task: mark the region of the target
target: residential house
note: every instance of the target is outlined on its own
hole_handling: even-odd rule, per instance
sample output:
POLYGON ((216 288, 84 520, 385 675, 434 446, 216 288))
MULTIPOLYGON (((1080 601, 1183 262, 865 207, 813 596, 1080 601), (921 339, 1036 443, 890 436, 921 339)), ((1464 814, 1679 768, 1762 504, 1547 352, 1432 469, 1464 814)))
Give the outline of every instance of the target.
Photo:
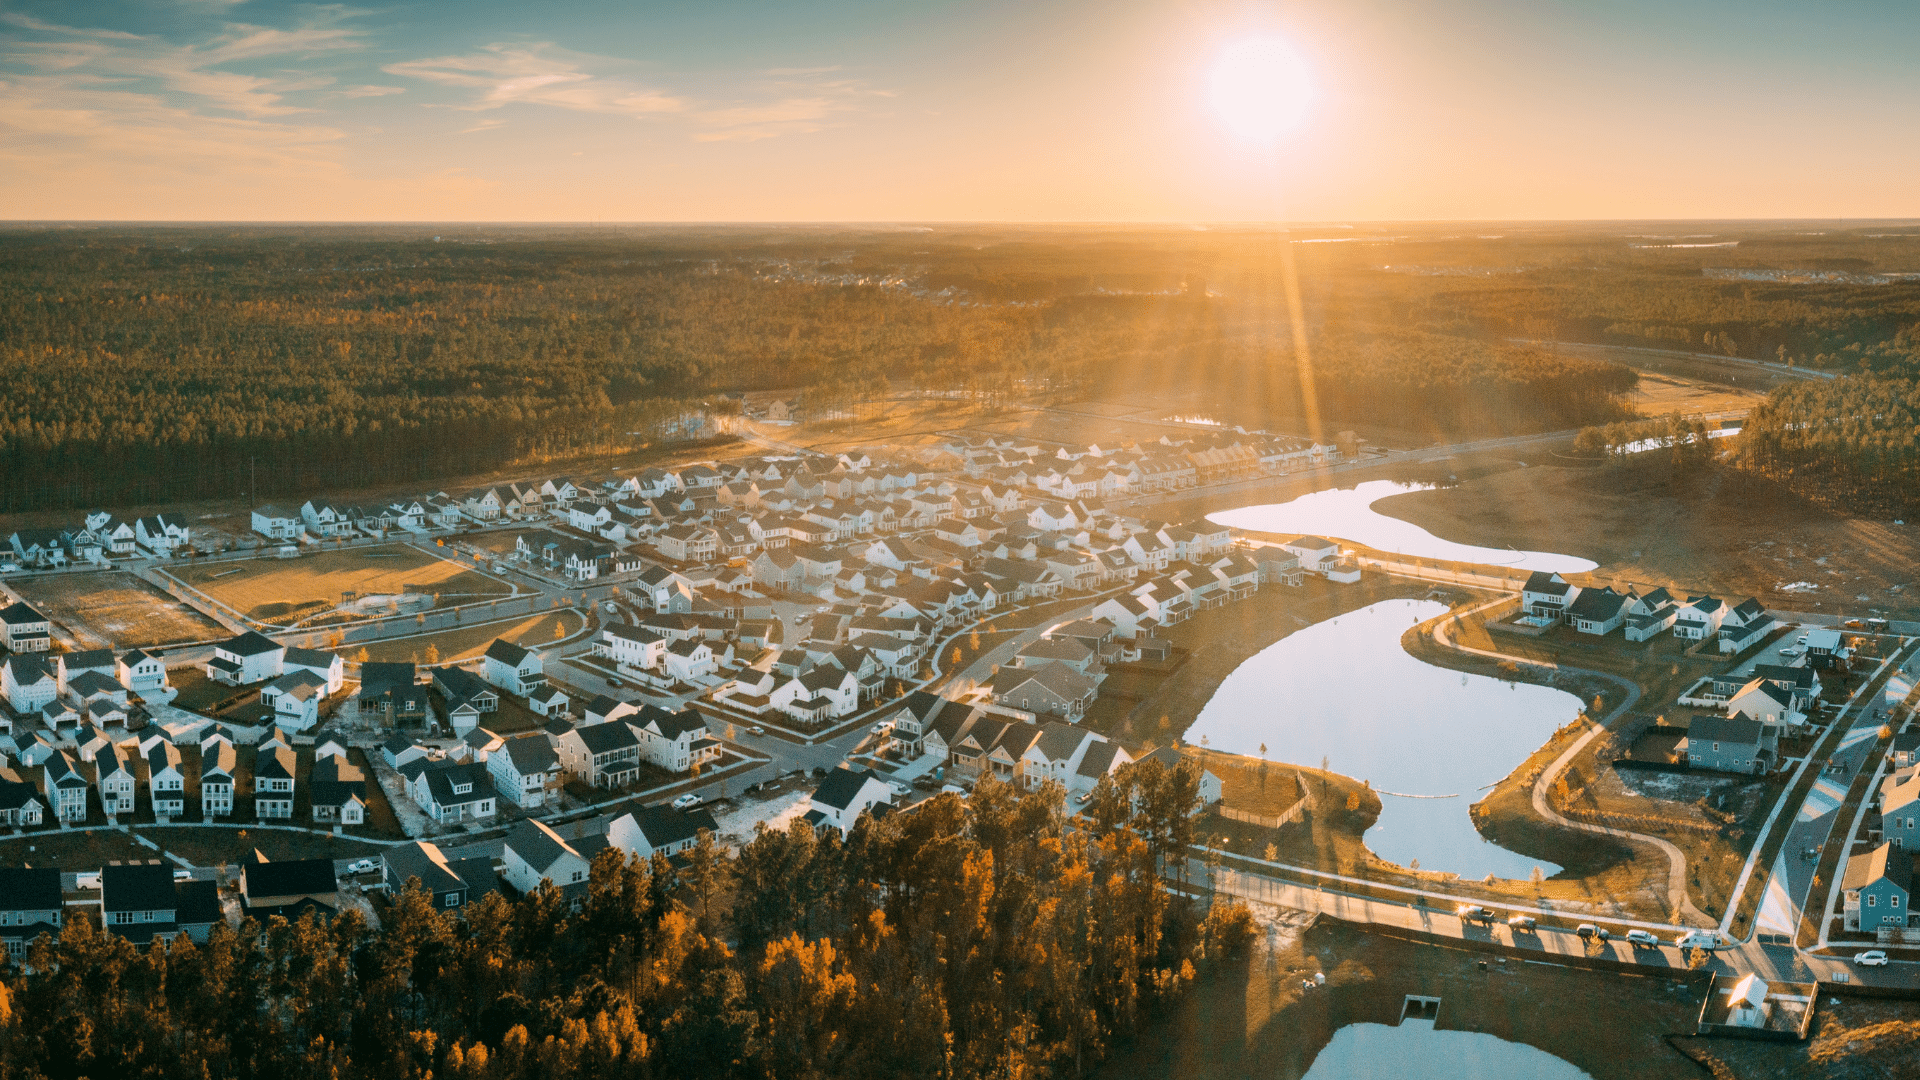
POLYGON ((1625 627, 1625 638, 1631 642, 1644 642, 1671 628, 1681 609, 1666 588, 1657 588, 1644 595, 1629 594, 1625 627))
POLYGON ((0 662, 0 692, 4 693, 8 704, 16 713, 30 714, 55 701, 62 689, 62 669, 58 655, 52 658, 30 655, 10 655, 0 662))
POLYGON ((409 780, 408 789, 416 804, 436 821, 445 824, 494 818, 497 813, 497 797, 486 765, 476 762, 429 761, 409 780))
POLYGON ((580 850, 544 823, 528 819, 518 825, 507 836, 504 843, 502 876, 523 894, 533 893, 543 882, 551 885, 575 907, 584 899, 588 886, 591 855, 580 850))
POLYGON ((1627 595, 1615 591, 1609 587, 1581 589, 1566 610, 1566 618, 1579 633, 1605 635, 1622 626, 1625 621, 1629 600, 1627 595))
POLYGON ((235 778, 237 770, 237 751, 229 740, 215 739, 201 743, 200 794, 203 818, 210 819, 231 816, 234 810, 235 778))
POLYGON ((528 695, 527 702, 529 710, 542 717, 553 719, 563 718, 571 715, 569 695, 550 684, 534 691, 528 695))
POLYGON ((1065 664, 1047 663, 1035 668, 1003 668, 992 677, 991 685, 994 702, 1030 712, 1053 715, 1077 722, 1097 695, 1097 685, 1094 680, 1065 664))
POLYGON ((556 750, 565 770, 591 787, 617 787, 631 782, 639 776, 641 741, 629 724, 611 721, 578 727, 560 736, 556 743, 556 750))
POLYGON ((1339 548, 1334 542, 1317 536, 1303 536, 1280 546, 1298 559, 1301 571, 1322 573, 1339 558, 1339 548))
POLYGON ((720 742, 710 737, 707 721, 703 715, 690 708, 674 714, 649 704, 627 722, 640 741, 640 757, 660 768, 675 773, 682 773, 718 760, 721 750, 720 742))
POLYGON ((74 824, 83 823, 88 815, 87 792, 92 785, 80 769, 80 764, 64 750, 56 750, 42 765, 42 787, 58 821, 74 824))
POLYGON ((686 683, 691 683, 713 674, 717 669, 717 663, 712 650, 705 641, 691 640, 679 640, 668 645, 663 658, 664 666, 668 677, 686 683))
POLYGON ((1560 574, 1541 571, 1533 571, 1522 589, 1523 607, 1528 615, 1556 623, 1565 615, 1568 608, 1581 592, 1580 588, 1569 583, 1560 574))
POLYGON ((1772 724, 1764 724, 1740 713, 1726 717, 1696 714, 1690 722, 1687 734, 1677 747, 1691 768, 1750 774, 1765 774, 1777 758, 1778 727, 1772 724))
POLYGON ((283 541, 296 539, 302 531, 303 523, 300 517, 276 505, 266 504, 251 510, 251 526, 254 531, 270 539, 283 541))
POLYGON ((616 664, 644 670, 652 670, 662 666, 667 645, 667 635, 649 629, 622 624, 614 624, 603 628, 593 647, 593 655, 613 660, 616 664))
POLYGON ((1878 799, 1882 836, 1897 849, 1911 853, 1920 853, 1920 807, 1920 770, 1911 765, 1882 778, 1878 799))
POLYGON ((1729 715, 1740 713, 1764 724, 1776 725, 1785 728, 1805 723, 1806 715, 1794 708, 1795 693, 1766 678, 1753 678, 1731 696, 1726 707, 1729 715))
POLYGON ((361 685, 356 698, 356 706, 361 716, 373 716, 392 726, 424 724, 429 712, 427 688, 417 685, 415 665, 410 662, 370 662, 361 664, 361 685))
POLYGON ((1718 636, 1718 631, 1728 612, 1727 604, 1709 595, 1689 596, 1688 602, 1678 613, 1673 629, 1674 636, 1686 640, 1701 640, 1718 636))
MULTIPOLYGON (((15 828, 34 827, 43 823, 47 804, 42 798, 39 788, 28 775, 12 768, 0 766, 0 826, 15 828)), ((4 903, 4 892, 0 890, 0 903, 4 903)))
POLYGON ((487 757, 487 767, 499 795, 522 809, 538 809, 557 796, 562 777, 560 761, 548 736, 543 733, 535 733, 506 739, 499 748, 487 757))
POLYGON ((1760 642, 1765 635, 1777 625, 1777 621, 1762 606, 1756 598, 1749 597, 1728 610, 1719 628, 1719 651, 1723 654, 1737 653, 1760 642))
POLYGON ((16 602, 0 610, 0 627, 4 627, 5 644, 9 652, 18 654, 48 651, 50 646, 50 620, 30 606, 23 602, 16 602))
POLYGON ((1809 630, 1806 635, 1805 649, 1808 666, 1821 670, 1848 662, 1852 656, 1852 649, 1845 646, 1842 634, 1836 629, 1822 627, 1809 630))
POLYGON ((479 677, 460 667, 446 666, 433 669, 433 686, 442 694, 445 716, 452 730, 457 734, 464 734, 472 730, 484 716, 498 710, 499 693, 479 677))
POLYGON ((286 647, 255 631, 248 632, 213 646, 214 656, 207 662, 206 673, 213 681, 234 685, 249 685, 278 677, 282 674, 286 647))
POLYGON ((110 863, 100 873, 101 915, 104 928, 113 935, 130 941, 136 946, 146 946, 156 939, 168 941, 181 932, 178 922, 179 897, 170 867, 156 861, 130 864, 110 863))
POLYGON ((8 959, 17 964, 25 964, 29 947, 42 933, 58 939, 64 922, 64 906, 60 870, 55 867, 24 867, 0 867, 0 944, 4 945, 8 959))
POLYGON ((136 784, 132 755, 120 745, 109 742, 93 759, 103 810, 109 817, 134 811, 136 784))
POLYGON ((670 857, 684 853, 696 844, 701 830, 718 835, 718 827, 709 811, 699 808, 683 811, 657 805, 636 810, 620 816, 610 823, 606 834, 609 845, 626 853, 630 858, 649 859, 656 854, 670 857))
POLYGON ((449 859, 437 845, 427 841, 415 841, 407 844, 385 849, 382 855, 382 882, 389 896, 397 898, 412 884, 417 882, 434 908, 444 912, 463 913, 466 906, 499 889, 491 858, 449 859))
POLYGON ((295 752, 288 746, 275 740, 261 744, 255 748, 254 776, 255 816, 262 819, 290 819, 293 815, 297 766, 295 752))
POLYGON ((808 810, 801 818, 818 832, 830 827, 839 829, 843 836, 850 834, 859 817, 876 807, 892 805, 893 792, 871 769, 852 770, 843 766, 831 771, 811 795, 808 810))
POLYGON ((1895 848, 1889 843, 1882 843, 1873 851, 1848 857, 1842 881, 1844 927, 1854 931, 1872 931, 1885 927, 1904 928, 1911 925, 1912 912, 1911 897, 1913 860, 1908 852, 1895 848))
POLYGON ((331 752, 327 747, 318 752, 309 780, 311 811, 314 822, 354 825, 364 824, 368 804, 365 771, 353 764, 335 747, 331 752))
POLYGON ((320 703, 325 694, 325 686, 320 678, 309 671, 299 669, 280 676, 260 690, 260 703, 273 714, 268 722, 273 726, 291 731, 306 731, 318 725, 320 703))
POLYGON ((768 699, 772 706, 800 720, 817 720, 847 716, 857 711, 860 691, 858 677, 853 673, 829 664, 819 664, 787 680, 774 688, 768 699))
POLYGON ((169 685, 167 671, 161 658, 139 649, 134 649, 121 656, 116 663, 115 676, 121 684, 136 693, 146 693, 168 689, 169 685))
POLYGON ((482 677, 489 683, 510 693, 526 696, 546 686, 547 682, 541 658, 535 653, 516 644, 496 638, 489 646, 484 655, 482 677))
MULTIPOLYGON (((1223 797, 1223 787, 1220 779, 1202 765, 1197 767, 1199 772, 1195 810, 1219 803, 1223 797)), ((1183 763, 1191 760, 1174 747, 1169 746, 1157 749, 1141 757, 1138 762, 1156 761, 1164 768, 1171 770, 1178 769, 1183 763)))
POLYGON ((288 647, 283 655, 281 665, 283 674, 306 672, 319 680, 322 688, 322 697, 333 695, 341 691, 345 683, 345 666, 343 658, 332 652, 293 647, 288 647))
POLYGON ((164 739, 153 739, 145 751, 148 767, 150 797, 156 817, 184 817, 186 781, 182 754, 179 748, 164 739))
POLYGON ((264 925, 275 914, 296 923, 310 912, 321 923, 330 922, 339 909, 338 885, 334 860, 327 858, 275 861, 250 860, 242 864, 240 890, 243 913, 264 925))

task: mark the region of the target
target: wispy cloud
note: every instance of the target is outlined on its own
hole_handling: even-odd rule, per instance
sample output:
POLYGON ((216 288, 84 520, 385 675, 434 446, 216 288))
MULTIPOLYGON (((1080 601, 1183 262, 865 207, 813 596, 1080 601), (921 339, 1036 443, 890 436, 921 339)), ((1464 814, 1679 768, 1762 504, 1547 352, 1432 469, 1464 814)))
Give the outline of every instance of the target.
POLYGON ((476 92, 466 101, 451 107, 471 111, 486 111, 514 104, 541 105, 585 112, 643 117, 680 112, 687 102, 675 95, 621 78, 597 76, 583 69, 582 59, 549 43, 529 45, 492 44, 473 54, 422 59, 386 65, 384 72, 476 92))
POLYGON ((354 98, 388 96, 406 93, 405 88, 379 85, 359 85, 335 92, 340 96, 354 98))
POLYGON ((470 92, 466 99, 445 107, 469 111, 489 111, 512 105, 531 105, 684 124, 691 138, 703 142, 750 141, 819 131, 842 122, 870 99, 891 97, 893 92, 872 89, 861 80, 837 76, 840 66, 777 68, 761 72, 722 92, 699 93, 667 89, 607 70, 624 62, 572 52, 550 43, 494 43, 472 53, 399 62, 383 67, 384 72, 470 92))

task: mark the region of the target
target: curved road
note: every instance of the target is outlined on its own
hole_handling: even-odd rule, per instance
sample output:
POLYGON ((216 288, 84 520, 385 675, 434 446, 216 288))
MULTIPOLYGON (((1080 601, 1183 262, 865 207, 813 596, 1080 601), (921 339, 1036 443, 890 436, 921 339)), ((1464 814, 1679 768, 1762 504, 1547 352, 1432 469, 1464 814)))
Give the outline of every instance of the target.
MULTIPOLYGON (((1446 628, 1451 620, 1443 617, 1436 622, 1433 632, 1434 641, 1445 648, 1502 661, 1592 676, 1615 683, 1627 690, 1625 699, 1566 749, 1536 780, 1531 796, 1532 808, 1543 818, 1563 827, 1640 842, 1660 849, 1669 860, 1668 903, 1680 921, 1706 927, 1716 926, 1718 922, 1700 911, 1692 902, 1686 888, 1686 855, 1665 839, 1621 829, 1578 822, 1566 818, 1552 809, 1546 797, 1551 785, 1582 750, 1639 700, 1641 690, 1629 681, 1603 672, 1540 663, 1497 652, 1460 645, 1450 639, 1446 628)), ((1474 608, 1467 614, 1474 614, 1506 602, 1509 598, 1503 597, 1474 608)))

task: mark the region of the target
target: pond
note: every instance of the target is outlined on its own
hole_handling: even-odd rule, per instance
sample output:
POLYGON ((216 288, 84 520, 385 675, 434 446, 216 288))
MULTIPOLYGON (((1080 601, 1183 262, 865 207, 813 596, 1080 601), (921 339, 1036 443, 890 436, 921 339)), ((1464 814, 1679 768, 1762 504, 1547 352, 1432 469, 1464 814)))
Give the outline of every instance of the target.
POLYGON ((1445 540, 1412 523, 1373 511, 1372 504, 1381 499, 1430 487, 1383 480, 1361 482, 1354 488, 1325 490, 1304 495, 1284 503, 1256 505, 1208 514, 1208 520, 1228 527, 1287 534, 1313 534, 1343 539, 1382 551, 1414 557, 1498 565, 1524 570, 1571 573, 1595 570, 1596 562, 1564 554, 1471 546, 1445 540))
POLYGON ((1477 879, 1485 875, 1524 880, 1537 865, 1546 876, 1561 869, 1557 864, 1507 851, 1482 838, 1472 823, 1468 808, 1581 710, 1581 699, 1562 690, 1443 669, 1413 658, 1399 645, 1402 633, 1418 622, 1447 612, 1447 606, 1431 600, 1386 600, 1301 629, 1246 660, 1225 678, 1202 710, 1186 738, 1232 754, 1257 755, 1263 743, 1270 759, 1317 765, 1324 757, 1334 771, 1368 780, 1381 795, 1382 814, 1364 838, 1372 851, 1395 863, 1477 879))
POLYGON ((1388 1077, 1446 1077, 1461 1080, 1592 1080, 1587 1073, 1568 1062, 1528 1044, 1511 1042, 1483 1032, 1435 1029, 1433 1021, 1409 1019, 1396 1026, 1368 1023, 1351 1024, 1339 1029, 1314 1060, 1303 1080, 1377 1080, 1388 1077))

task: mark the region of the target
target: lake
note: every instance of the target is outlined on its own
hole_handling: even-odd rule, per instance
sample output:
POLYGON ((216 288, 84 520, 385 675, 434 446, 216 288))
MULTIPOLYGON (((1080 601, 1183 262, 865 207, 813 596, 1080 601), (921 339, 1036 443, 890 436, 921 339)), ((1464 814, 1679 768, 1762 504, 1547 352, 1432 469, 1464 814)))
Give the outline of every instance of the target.
POLYGON ((1507 851, 1482 838, 1471 822, 1468 807, 1582 710, 1580 698, 1560 690, 1443 669, 1413 658, 1399 644, 1402 633, 1418 622, 1447 612, 1447 606, 1431 600, 1386 600, 1301 629, 1246 660, 1221 682, 1185 738, 1230 753, 1256 755, 1264 742, 1269 759, 1315 765, 1325 758, 1333 771, 1368 780, 1381 795, 1382 814, 1364 838, 1374 852, 1395 863, 1477 879, 1488 875, 1525 880, 1536 865, 1548 876, 1561 869, 1557 864, 1507 851))
POLYGON ((1207 515, 1207 520, 1229 527, 1286 534, 1311 534, 1347 540, 1382 551, 1413 557, 1497 565, 1523 570, 1571 573, 1595 570, 1596 562, 1563 554, 1472 546, 1445 540, 1412 523, 1373 511, 1372 505, 1380 499, 1430 487, 1382 480, 1364 482, 1351 489, 1331 489, 1303 495, 1287 502, 1237 508, 1207 515))
POLYGON ((1380 1080, 1384 1078, 1448 1078, 1452 1080, 1591 1080, 1590 1075, 1572 1064, 1528 1044, 1507 1041, 1487 1033, 1435 1029, 1433 1021, 1408 1019, 1397 1026, 1363 1023, 1341 1027, 1314 1060, 1303 1080, 1380 1080))

